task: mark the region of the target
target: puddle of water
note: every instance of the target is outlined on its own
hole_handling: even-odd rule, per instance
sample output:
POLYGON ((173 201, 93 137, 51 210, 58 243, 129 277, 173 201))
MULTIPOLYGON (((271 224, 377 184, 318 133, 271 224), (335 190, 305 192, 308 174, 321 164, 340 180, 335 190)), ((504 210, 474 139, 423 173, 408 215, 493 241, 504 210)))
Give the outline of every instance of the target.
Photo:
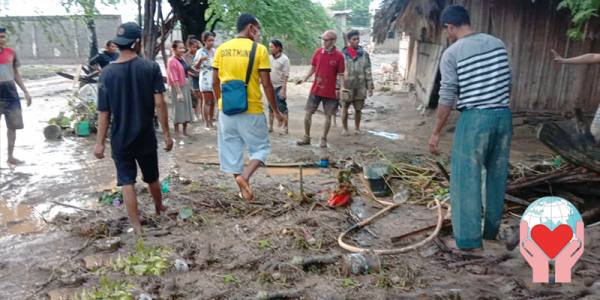
POLYGON ((41 221, 34 216, 33 207, 23 204, 19 204, 13 207, 9 207, 5 201, 1 201, 0 204, 0 227, 6 227, 6 232, 9 234, 18 234, 39 232, 43 230, 43 225, 41 221))
MULTIPOLYGON (((6 137, 6 127, 3 120, 0 124, 0 236, 39 231, 41 225, 44 225, 37 213, 41 213, 48 221, 59 212, 76 213, 78 211, 53 204, 49 200, 81 207, 87 207, 96 200, 96 192, 108 186, 113 187, 116 176, 114 164, 110 156, 110 143, 107 141, 106 158, 98 161, 93 155, 95 136, 84 138, 67 136, 58 141, 46 141, 42 132, 49 119, 57 116, 60 111, 69 111, 68 96, 71 92, 63 92, 71 88, 72 82, 54 78, 26 82, 34 100, 30 107, 23 106, 24 129, 18 131, 15 152, 16 157, 26 162, 22 165, 10 166, 6 164, 6 137)), ((175 155, 165 153, 160 146, 159 153, 159 167, 161 174, 167 174, 175 155)))
MULTIPOLYGON (((270 168, 266 168, 266 170, 267 174, 271 176, 286 175, 294 175, 294 176, 299 178, 299 168, 292 168, 294 167, 286 168, 277 168, 274 167, 270 168)), ((303 168, 303 176, 316 176, 320 174, 320 170, 315 168, 303 168)))
POLYGON ((369 131, 367 132, 373 135, 383 137, 392 140, 405 140, 406 136, 403 134, 392 133, 380 131, 369 131))

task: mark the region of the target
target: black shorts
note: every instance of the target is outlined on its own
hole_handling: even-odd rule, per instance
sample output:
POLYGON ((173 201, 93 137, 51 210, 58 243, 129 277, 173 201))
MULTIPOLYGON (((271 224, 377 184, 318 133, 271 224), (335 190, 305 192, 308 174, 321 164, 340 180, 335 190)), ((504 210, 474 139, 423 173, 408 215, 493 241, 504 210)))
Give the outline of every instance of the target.
POLYGON ((112 156, 117 170, 117 186, 132 185, 136 183, 137 171, 137 165, 140 168, 143 176, 143 181, 147 183, 152 183, 158 180, 159 176, 158 159, 158 155, 156 151, 148 154, 138 155, 126 158, 112 156))

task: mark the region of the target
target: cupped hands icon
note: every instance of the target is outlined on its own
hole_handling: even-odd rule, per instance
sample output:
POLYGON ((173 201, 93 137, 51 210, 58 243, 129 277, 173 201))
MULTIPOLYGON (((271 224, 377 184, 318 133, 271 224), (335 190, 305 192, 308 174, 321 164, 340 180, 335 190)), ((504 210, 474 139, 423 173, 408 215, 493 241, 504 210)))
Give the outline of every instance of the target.
MULTIPOLYGON (((549 264, 552 259, 546 254, 550 251, 545 251, 540 245, 539 237, 537 243, 528 236, 529 227, 527 221, 521 221, 520 226, 520 252, 532 269, 532 274, 533 282, 540 283, 545 283, 549 282, 549 273, 550 269, 549 264)), ((584 250, 584 224, 581 220, 576 223, 576 230, 575 234, 576 238, 567 243, 554 258, 555 276, 555 282, 566 283, 571 282, 571 272, 572 268, 582 255, 584 250)), ((555 242, 554 240, 543 240, 543 244, 547 244, 555 242)))

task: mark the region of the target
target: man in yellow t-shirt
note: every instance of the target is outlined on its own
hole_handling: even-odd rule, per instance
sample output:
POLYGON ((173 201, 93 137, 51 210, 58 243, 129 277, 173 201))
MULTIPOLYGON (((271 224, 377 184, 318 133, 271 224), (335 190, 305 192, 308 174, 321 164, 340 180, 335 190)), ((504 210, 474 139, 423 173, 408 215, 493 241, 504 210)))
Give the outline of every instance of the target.
POLYGON ((218 140, 220 167, 222 171, 233 174, 242 196, 247 201, 251 201, 254 197, 249 184, 250 178, 255 171, 265 163, 271 148, 268 133, 268 128, 264 112, 259 81, 261 82, 270 106, 276 112, 275 115, 280 127, 286 118, 277 110, 274 91, 270 77, 270 64, 268 52, 265 46, 258 44, 256 48, 256 52, 249 82, 247 83, 248 107, 247 112, 228 116, 222 113, 221 84, 233 80, 240 80, 245 81, 249 62, 249 58, 253 43, 259 40, 260 32, 260 24, 256 18, 249 14, 243 14, 238 18, 237 26, 238 33, 237 37, 221 45, 216 51, 213 64, 213 89, 218 100, 219 114, 218 140), (247 147, 250 161, 244 169, 243 156, 245 147, 247 147))

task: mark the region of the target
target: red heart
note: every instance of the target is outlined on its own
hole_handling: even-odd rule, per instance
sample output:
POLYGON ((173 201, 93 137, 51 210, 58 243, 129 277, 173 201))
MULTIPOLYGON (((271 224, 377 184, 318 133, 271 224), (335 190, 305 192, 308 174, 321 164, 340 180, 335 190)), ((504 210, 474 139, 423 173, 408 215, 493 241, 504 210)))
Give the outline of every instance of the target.
POLYGON ((542 224, 538 224, 533 227, 531 231, 531 237, 533 241, 537 244, 550 259, 554 259, 558 254, 569 242, 572 239, 573 235, 572 229, 568 225, 564 224, 560 225, 551 232, 546 226, 542 224))

